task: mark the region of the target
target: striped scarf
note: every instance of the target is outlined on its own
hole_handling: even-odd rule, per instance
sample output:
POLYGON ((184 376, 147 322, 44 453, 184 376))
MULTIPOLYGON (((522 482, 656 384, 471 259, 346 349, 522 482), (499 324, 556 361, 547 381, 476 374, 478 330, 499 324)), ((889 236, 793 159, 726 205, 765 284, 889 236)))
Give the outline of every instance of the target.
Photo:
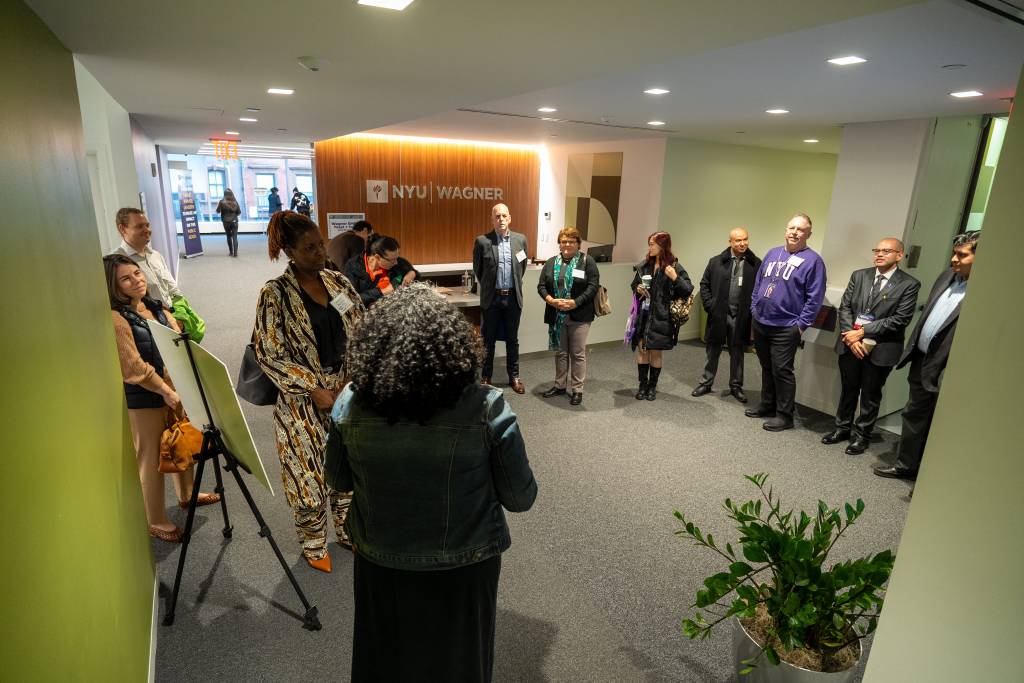
MULTIPOLYGON (((556 299, 565 299, 570 297, 573 280, 573 273, 583 252, 578 252, 566 265, 560 256, 556 257, 553 268, 554 280, 554 295, 556 299)), ((549 325, 549 350, 559 350, 561 334, 568 315, 567 311, 556 310, 555 322, 549 325)))

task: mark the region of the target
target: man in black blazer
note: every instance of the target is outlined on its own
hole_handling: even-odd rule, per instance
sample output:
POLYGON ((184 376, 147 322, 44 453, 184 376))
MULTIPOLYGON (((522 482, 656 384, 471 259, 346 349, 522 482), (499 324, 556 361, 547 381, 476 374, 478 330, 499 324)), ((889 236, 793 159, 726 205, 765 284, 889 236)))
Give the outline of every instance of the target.
POLYGON ((508 206, 498 203, 492 209, 493 231, 476 238, 473 250, 473 272, 478 282, 482 317, 481 333, 483 337, 485 352, 481 373, 483 383, 491 384, 496 340, 504 339, 506 347, 506 366, 510 387, 518 394, 525 394, 525 387, 519 376, 518 330, 523 303, 522 279, 528 260, 526 251, 528 247, 526 237, 510 230, 511 218, 508 206))
POLYGON ((902 414, 902 428, 895 465, 873 468, 874 474, 884 477, 916 480, 937 400, 942 377, 952 344, 960 309, 972 268, 980 232, 972 231, 954 237, 951 268, 938 277, 929 295, 927 303, 897 366, 902 367, 910 363, 909 377, 910 396, 902 414))
POLYGON ((735 228, 729 234, 729 248, 710 259, 700 282, 700 293, 703 307, 708 316, 705 333, 706 351, 706 363, 701 380, 691 394, 696 398, 711 392, 723 346, 728 345, 730 359, 730 371, 729 380, 730 394, 742 403, 748 402, 743 390, 744 354, 751 341, 751 315, 750 306, 754 283, 761 260, 748 249, 749 234, 744 228, 735 228))
POLYGON ((852 455, 863 453, 868 447, 877 417, 885 381, 902 354, 905 330, 912 319, 921 283, 897 267, 904 255, 904 244, 898 239, 888 238, 880 241, 872 251, 874 255, 874 267, 855 271, 852 275, 842 298, 838 313, 840 336, 836 343, 842 388, 833 431, 821 438, 825 445, 851 440, 845 452, 852 455), (859 397, 860 415, 853 421, 859 397))

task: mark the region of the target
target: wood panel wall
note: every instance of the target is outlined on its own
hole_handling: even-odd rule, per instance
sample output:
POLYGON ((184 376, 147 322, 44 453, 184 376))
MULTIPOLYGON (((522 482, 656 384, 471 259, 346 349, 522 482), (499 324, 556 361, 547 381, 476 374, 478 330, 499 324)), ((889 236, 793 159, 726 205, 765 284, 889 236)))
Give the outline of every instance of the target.
POLYGON ((402 255, 415 264, 469 262, 474 238, 491 230, 490 208, 499 201, 508 205, 512 218, 512 229, 527 236, 530 257, 535 256, 539 184, 539 155, 533 150, 468 144, 438 143, 382 138, 346 136, 315 143, 317 218, 326 238, 328 212, 364 212, 377 233, 393 236, 400 242, 402 255), (464 199, 442 198, 440 187, 501 188, 503 199, 464 199), (389 182, 387 203, 367 202, 367 180, 385 180, 389 182), (392 197, 395 184, 401 187, 412 186, 423 187, 427 197, 392 197))

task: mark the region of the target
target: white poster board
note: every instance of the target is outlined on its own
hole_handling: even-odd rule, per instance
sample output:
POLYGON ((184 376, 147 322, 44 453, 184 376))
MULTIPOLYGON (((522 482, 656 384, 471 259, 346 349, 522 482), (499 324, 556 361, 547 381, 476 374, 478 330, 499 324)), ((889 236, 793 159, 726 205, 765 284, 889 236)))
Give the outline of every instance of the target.
MULTIPOLYGON (((223 362, 192 341, 188 341, 215 425, 220 431, 225 446, 237 459, 273 496, 273 490, 243 414, 226 367, 223 362)), ((174 343, 181 335, 155 321, 147 321, 175 389, 193 426, 201 430, 207 422, 207 414, 184 343, 174 343)))
POLYGON ((328 239, 333 238, 342 233, 351 230, 354 224, 361 220, 365 220, 365 213, 327 213, 328 239))

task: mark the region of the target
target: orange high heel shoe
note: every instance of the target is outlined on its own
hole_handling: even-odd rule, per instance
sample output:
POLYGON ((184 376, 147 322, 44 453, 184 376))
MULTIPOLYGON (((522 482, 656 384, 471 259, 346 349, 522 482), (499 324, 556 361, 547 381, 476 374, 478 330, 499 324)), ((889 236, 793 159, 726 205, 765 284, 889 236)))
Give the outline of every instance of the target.
POLYGON ((323 557, 318 559, 314 559, 307 557, 305 558, 310 567, 325 573, 331 573, 332 569, 331 557, 327 552, 323 557))

